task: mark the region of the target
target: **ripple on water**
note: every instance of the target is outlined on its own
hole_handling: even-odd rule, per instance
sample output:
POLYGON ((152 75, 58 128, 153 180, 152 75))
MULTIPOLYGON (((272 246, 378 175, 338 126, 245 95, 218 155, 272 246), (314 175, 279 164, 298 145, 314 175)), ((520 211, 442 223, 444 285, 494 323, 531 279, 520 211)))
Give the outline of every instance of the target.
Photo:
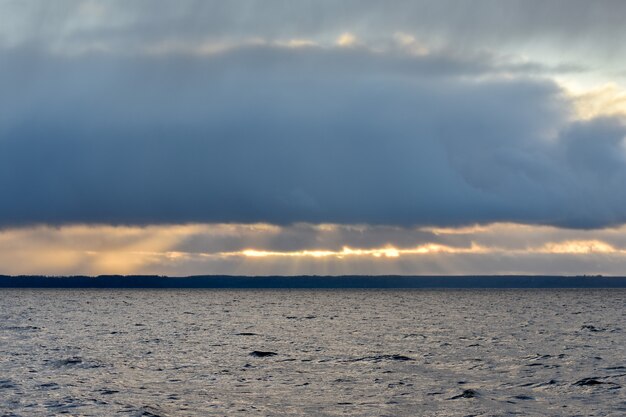
POLYGON ((324 416, 427 416, 501 415, 600 416, 625 415, 626 393, 626 337, 621 329, 625 318, 626 290, 549 291, 347 291, 105 290, 8 290, 0 293, 0 416, 78 415, 103 416, 324 416))

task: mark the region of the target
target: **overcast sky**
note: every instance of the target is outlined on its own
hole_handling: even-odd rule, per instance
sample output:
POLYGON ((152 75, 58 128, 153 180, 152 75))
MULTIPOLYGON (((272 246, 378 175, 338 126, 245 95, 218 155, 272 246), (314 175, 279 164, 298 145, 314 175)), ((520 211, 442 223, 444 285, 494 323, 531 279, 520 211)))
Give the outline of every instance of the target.
POLYGON ((620 1, 319 1, 108 1, 4 1, 0 6, 0 246, 15 248, 1 260, 0 273, 258 273, 625 273, 626 247, 618 237, 626 220, 626 52, 625 3, 620 1), (435 233, 431 230, 471 230, 465 233, 435 233), (225 227, 238 237, 222 238, 225 227), (35 259, 28 267, 15 259, 35 259), (483 240, 500 232, 495 242, 483 240))

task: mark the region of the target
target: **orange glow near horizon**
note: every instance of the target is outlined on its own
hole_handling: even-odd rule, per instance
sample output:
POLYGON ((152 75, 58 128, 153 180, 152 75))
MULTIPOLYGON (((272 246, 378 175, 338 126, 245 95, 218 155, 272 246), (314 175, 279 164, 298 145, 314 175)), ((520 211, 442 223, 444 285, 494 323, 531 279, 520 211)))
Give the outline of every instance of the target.
POLYGON ((213 255, 228 257, 267 258, 272 257, 303 258, 332 258, 341 259, 352 257, 395 258, 408 255, 453 254, 493 254, 497 253, 504 254, 552 254, 556 255, 565 254, 626 254, 626 249, 618 249, 607 243, 599 240, 568 240, 557 242, 550 242, 538 247, 531 247, 520 249, 506 249, 498 247, 489 247, 474 243, 469 247, 459 247, 430 243, 411 248, 398 248, 391 246, 386 246, 382 248, 376 248, 364 249, 345 246, 339 251, 327 250, 273 251, 257 249, 245 249, 240 251, 222 252, 213 255))
POLYGON ((355 248, 344 246, 340 251, 326 250, 275 251, 271 251, 252 249, 245 249, 241 251, 223 252, 219 253, 220 256, 231 257, 249 257, 254 258, 277 257, 325 258, 330 257, 341 259, 352 257, 397 258, 404 255, 422 255, 440 253, 454 254, 463 253, 487 253, 490 249, 474 244, 470 247, 454 247, 443 245, 430 243, 412 248, 404 248, 400 249, 392 246, 386 246, 382 248, 373 248, 369 249, 355 248))
POLYGON ((153 274, 196 274, 217 273, 234 274, 285 273, 297 275, 304 273, 400 273, 404 274, 437 272, 460 273, 468 271, 467 265, 483 265, 478 270, 493 273, 512 271, 523 273, 540 258, 543 263, 535 269, 557 264, 576 272, 607 272, 599 269, 608 261, 616 265, 612 271, 626 271, 626 226, 593 230, 560 229, 555 227, 504 223, 447 228, 326 224, 310 224, 278 225, 260 223, 256 224, 205 224, 126 226, 96 225, 40 226, 4 229, 0 231, 0 274, 153 274), (585 262, 589 270, 579 271, 581 262, 585 262))
POLYGON ((608 243, 597 240, 572 240, 574 241, 552 242, 547 243, 542 247, 537 250, 539 252, 557 254, 577 254, 600 253, 626 253, 626 251, 617 249, 608 243))

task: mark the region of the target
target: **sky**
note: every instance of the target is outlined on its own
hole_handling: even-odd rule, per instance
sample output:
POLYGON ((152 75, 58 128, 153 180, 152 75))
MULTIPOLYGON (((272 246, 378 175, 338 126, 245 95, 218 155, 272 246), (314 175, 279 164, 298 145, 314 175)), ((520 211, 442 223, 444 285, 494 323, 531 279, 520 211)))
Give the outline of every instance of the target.
POLYGON ((158 274, 179 276, 197 274, 295 275, 302 274, 626 274, 626 51, 625 2, 568 0, 309 1, 160 1, 0 0, 0 274, 158 274))

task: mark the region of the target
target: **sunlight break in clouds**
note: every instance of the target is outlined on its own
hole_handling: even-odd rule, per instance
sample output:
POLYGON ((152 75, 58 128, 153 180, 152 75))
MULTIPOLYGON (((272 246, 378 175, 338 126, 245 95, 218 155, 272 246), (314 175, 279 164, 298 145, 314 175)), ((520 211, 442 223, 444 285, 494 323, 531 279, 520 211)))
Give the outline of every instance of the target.
POLYGON ((358 41, 355 35, 352 34, 348 32, 345 32, 338 37, 336 41, 336 44, 341 47, 350 47, 356 45, 358 41))
POLYGON ((626 91, 614 84, 610 83, 594 89, 583 91, 573 97, 577 115, 583 119, 591 119, 595 117, 626 116, 626 91))
POLYGON ((142 227, 74 226, 7 229, 0 231, 0 264, 4 267, 3 273, 20 274, 159 274, 182 275, 214 273, 227 274, 280 274, 284 275, 358 273, 376 274, 501 273, 536 273, 542 270, 557 273, 615 274, 626 265, 626 228, 580 231, 528 225, 496 224, 454 229, 404 228, 381 226, 323 224, 319 225, 301 224, 286 226, 262 224, 194 224, 181 226, 172 225, 142 227))
POLYGON ((362 257, 364 256, 378 258, 383 256, 387 258, 395 258, 406 255, 417 255, 439 253, 484 253, 488 250, 473 244, 471 248, 457 248, 435 244, 428 244, 412 248, 404 248, 400 249, 390 246, 382 248, 365 249, 345 247, 338 251, 320 250, 288 251, 282 252, 247 249, 240 251, 219 253, 223 256, 267 257, 309 257, 316 258, 333 257, 341 259, 345 257, 362 257))

